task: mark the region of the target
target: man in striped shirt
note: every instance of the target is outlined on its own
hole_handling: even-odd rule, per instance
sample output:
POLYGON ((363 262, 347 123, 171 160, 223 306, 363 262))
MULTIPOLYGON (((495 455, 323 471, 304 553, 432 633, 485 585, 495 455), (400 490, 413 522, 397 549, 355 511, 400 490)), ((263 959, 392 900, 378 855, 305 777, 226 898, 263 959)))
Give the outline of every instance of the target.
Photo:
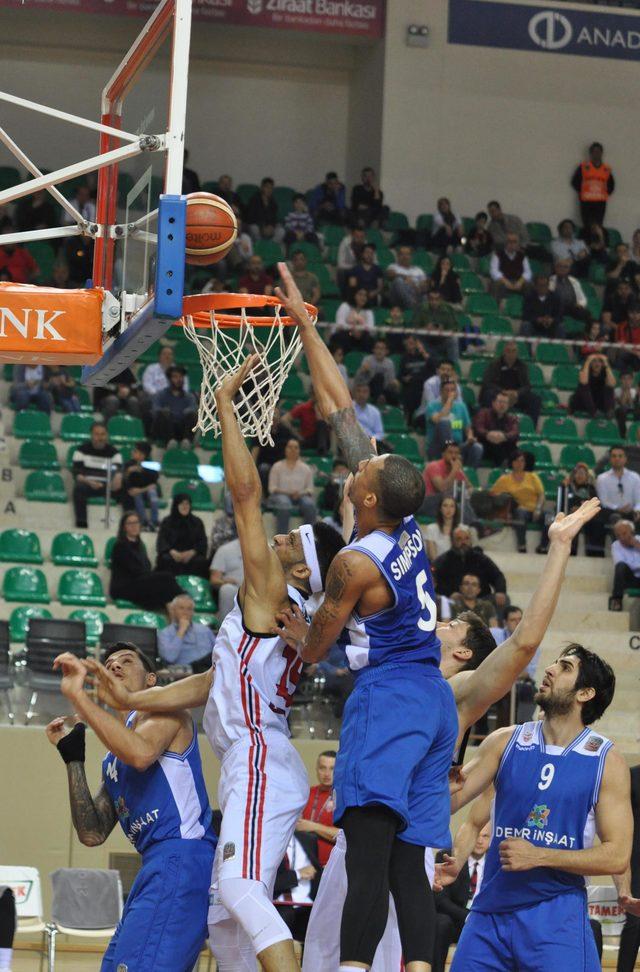
POLYGON ((107 485, 110 480, 112 496, 118 492, 122 485, 121 467, 123 463, 121 453, 109 443, 107 427, 103 422, 96 421, 91 427, 90 439, 78 445, 72 456, 72 471, 74 478, 73 500, 76 528, 87 528, 87 505, 89 498, 106 496, 107 485))

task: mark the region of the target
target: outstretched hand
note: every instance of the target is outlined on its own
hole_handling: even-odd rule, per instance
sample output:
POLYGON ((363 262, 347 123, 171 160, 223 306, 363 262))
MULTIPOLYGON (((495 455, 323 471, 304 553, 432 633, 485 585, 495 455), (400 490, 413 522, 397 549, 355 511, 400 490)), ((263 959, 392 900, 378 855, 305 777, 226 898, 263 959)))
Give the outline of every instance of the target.
POLYGON ((77 717, 70 718, 66 716, 60 716, 53 719, 44 729, 48 739, 54 746, 72 730, 75 723, 79 721, 77 717))
POLYGON ((582 503, 580 507, 570 514, 558 513, 549 529, 549 542, 571 543, 584 525, 595 517, 601 509, 600 502, 596 496, 582 503))
POLYGON ((57 656, 53 663, 53 670, 62 670, 62 679, 60 685, 62 694, 69 699, 77 698, 84 690, 85 684, 88 680, 88 671, 85 662, 70 652, 64 652, 57 656))
POLYGON ((275 287, 275 294, 283 303, 286 313, 295 320, 298 325, 303 326, 313 326, 301 294, 286 263, 281 261, 278 265, 278 269, 283 287, 275 287))
POLYGON ((85 662, 88 671, 92 673, 97 689, 98 700, 111 708, 127 711, 133 707, 130 703, 131 693, 116 676, 97 660, 88 658, 85 662))
POLYGON ((256 353, 248 356, 238 370, 226 376, 222 382, 216 388, 214 394, 217 405, 222 401, 233 401, 248 376, 259 363, 260 357, 256 353))
POLYGON ((310 626, 303 614, 296 604, 275 616, 279 626, 275 626, 270 630, 274 635, 278 635, 292 647, 299 650, 305 639, 310 626))

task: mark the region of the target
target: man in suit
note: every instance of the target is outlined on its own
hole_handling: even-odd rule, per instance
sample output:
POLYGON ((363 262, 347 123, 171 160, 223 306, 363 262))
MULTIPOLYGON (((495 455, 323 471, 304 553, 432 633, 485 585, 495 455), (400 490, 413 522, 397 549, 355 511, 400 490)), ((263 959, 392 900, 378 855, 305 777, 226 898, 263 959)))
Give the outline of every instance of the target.
POLYGON ((491 839, 491 828, 487 822, 478 833, 473 850, 453 883, 446 887, 435 897, 437 922, 432 972, 444 972, 450 945, 458 941, 468 914, 468 910, 475 895, 480 888, 482 881, 486 853, 491 839))
POLYGON ((318 856, 318 836, 314 833, 295 830, 289 842, 286 854, 278 869, 274 889, 274 900, 280 914, 291 931, 294 941, 304 942, 312 904, 316 896, 322 871, 318 856))

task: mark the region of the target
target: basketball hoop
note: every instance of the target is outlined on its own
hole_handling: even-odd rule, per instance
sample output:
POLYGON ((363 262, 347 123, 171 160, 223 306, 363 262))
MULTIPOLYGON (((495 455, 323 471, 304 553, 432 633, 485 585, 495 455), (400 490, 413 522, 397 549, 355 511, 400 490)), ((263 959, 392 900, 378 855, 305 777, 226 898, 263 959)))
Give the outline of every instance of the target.
MULTIPOLYGON (((214 392, 221 380, 238 369, 250 354, 258 354, 260 363, 249 376, 234 402, 234 408, 243 436, 257 438, 261 445, 272 444, 271 423, 285 381, 295 360, 303 346, 294 319, 282 313, 283 301, 273 296, 220 293, 184 297, 183 303, 184 315, 180 322, 187 336, 197 347, 203 372, 197 427, 203 434, 211 430, 216 438, 220 435, 214 392), (247 311, 252 308, 271 308, 275 316, 249 316, 247 311)), ((306 308, 314 324, 317 319, 317 308, 307 303, 306 308)))

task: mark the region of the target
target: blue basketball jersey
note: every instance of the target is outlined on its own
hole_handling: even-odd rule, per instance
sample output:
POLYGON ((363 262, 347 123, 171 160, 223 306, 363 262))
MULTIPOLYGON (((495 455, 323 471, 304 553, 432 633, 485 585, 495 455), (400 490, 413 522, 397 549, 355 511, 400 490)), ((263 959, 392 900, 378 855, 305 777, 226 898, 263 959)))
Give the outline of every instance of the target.
POLYGON ((432 576, 420 529, 414 517, 407 517, 392 534, 376 531, 353 541, 346 548, 366 555, 374 562, 389 585, 395 601, 389 608, 363 619, 354 611, 341 638, 352 670, 357 671, 366 667, 396 661, 424 661, 439 667, 440 659, 440 642, 435 633, 437 613, 432 576))
POLYGON ((482 885, 473 902, 473 909, 482 912, 505 912, 535 904, 561 893, 585 889, 584 877, 556 869, 539 867, 520 872, 506 872, 501 869, 498 846, 505 839, 520 838, 545 848, 578 851, 592 846, 595 833, 595 812, 606 756, 612 742, 588 726, 565 748, 545 744, 542 721, 517 726, 504 751, 495 781, 496 794, 492 811, 492 837, 486 860, 482 885))
MULTIPOLYGON (((144 853, 151 845, 163 840, 179 838, 217 842, 212 826, 212 815, 203 775, 195 722, 192 742, 183 754, 166 752, 144 772, 136 771, 108 751, 102 765, 104 782, 111 797, 124 833, 139 852, 144 853)), ((132 711, 125 722, 128 728, 132 727, 137 713, 132 711)))

